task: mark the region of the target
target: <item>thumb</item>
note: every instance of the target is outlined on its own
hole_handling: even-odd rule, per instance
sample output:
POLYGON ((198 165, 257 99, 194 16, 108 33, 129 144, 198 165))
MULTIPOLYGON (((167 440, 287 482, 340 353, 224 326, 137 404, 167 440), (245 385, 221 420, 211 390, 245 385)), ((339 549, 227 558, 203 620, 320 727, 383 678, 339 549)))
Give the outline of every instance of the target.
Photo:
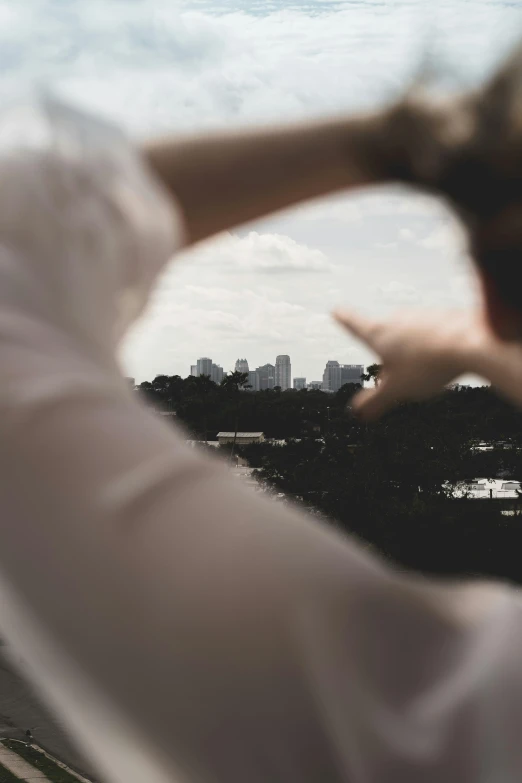
POLYGON ((394 396, 392 388, 387 380, 382 380, 379 386, 358 393, 354 399, 353 404, 354 411, 362 418, 366 420, 374 420, 378 418, 394 406, 396 401, 394 396))

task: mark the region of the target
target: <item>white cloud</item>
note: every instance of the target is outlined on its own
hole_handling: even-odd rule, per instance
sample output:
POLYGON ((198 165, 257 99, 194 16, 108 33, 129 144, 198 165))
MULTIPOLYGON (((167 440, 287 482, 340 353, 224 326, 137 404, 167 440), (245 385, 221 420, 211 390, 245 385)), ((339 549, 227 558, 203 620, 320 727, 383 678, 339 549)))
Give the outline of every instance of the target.
POLYGON ((418 241, 419 246, 431 250, 450 252, 457 254, 465 253, 467 249, 467 243, 466 234, 464 230, 456 220, 452 219, 448 219, 437 226, 425 237, 418 241))
POLYGON ((399 239, 406 242, 410 242, 414 240, 415 238, 415 234, 411 229, 405 228, 401 228, 398 233, 399 237, 399 239))
MULTIPOLYGON (((229 3, 225 0, 177 3, 167 0, 124 2, 120 0, 37 0, 16 3, 0 1, 0 68, 4 85, 13 79, 50 81, 76 100, 99 109, 137 130, 149 130, 169 126, 192 127, 227 122, 304 115, 372 104, 401 90, 416 70, 426 48, 426 18, 422 2, 369 3, 305 2, 267 4, 248 1, 229 3)), ((457 76, 484 74, 515 37, 520 17, 516 8, 477 1, 471 18, 467 2, 455 0, 437 16, 430 16, 440 29, 433 30, 429 40, 444 44, 444 57, 454 50, 459 56, 455 63, 457 76)))
POLYGON ((396 249, 397 247, 397 243, 395 242, 375 242, 375 247, 378 249, 382 249, 387 250, 396 249))
POLYGON ((301 220, 319 222, 327 220, 333 220, 349 224, 360 223, 364 218, 362 203, 363 199, 359 196, 346 197, 325 198, 299 208, 295 211, 301 220))
POLYGON ((225 270, 249 272, 255 271, 268 274, 287 273, 323 273, 332 271, 334 267, 323 252, 300 243, 288 236, 251 231, 244 237, 228 233, 196 247, 190 254, 191 263, 218 266, 225 270))
POLYGON ((420 299, 419 291, 413 285, 395 280, 391 280, 383 285, 378 286, 378 291, 383 300, 395 304, 409 304, 418 303, 420 299))

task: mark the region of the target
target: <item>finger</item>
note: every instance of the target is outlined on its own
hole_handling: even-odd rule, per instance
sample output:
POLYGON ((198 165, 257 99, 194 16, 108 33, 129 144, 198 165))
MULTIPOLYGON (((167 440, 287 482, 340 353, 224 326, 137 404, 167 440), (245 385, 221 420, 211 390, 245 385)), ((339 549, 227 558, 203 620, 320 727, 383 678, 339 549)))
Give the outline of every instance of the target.
POLYGON ((384 379, 378 387, 360 392, 353 400, 353 409, 356 414, 365 420, 375 420, 392 408, 398 402, 392 388, 384 379))
POLYGON ((372 346, 377 336, 381 331, 382 323, 374 319, 369 318, 353 311, 335 310, 333 314, 334 319, 356 337, 367 343, 368 345, 372 346))

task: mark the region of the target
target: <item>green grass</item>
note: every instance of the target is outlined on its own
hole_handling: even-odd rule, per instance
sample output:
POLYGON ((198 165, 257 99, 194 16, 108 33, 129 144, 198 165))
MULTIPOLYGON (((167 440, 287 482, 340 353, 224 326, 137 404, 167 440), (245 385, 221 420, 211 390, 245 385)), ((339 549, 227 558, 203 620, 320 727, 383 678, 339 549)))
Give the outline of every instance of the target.
MULTIPOLYGON (((51 783, 79 783, 78 778, 59 766, 40 751, 21 742, 10 740, 4 740, 3 743, 5 747, 14 752, 33 766, 40 771, 43 772, 51 783)), ((9 783, 19 780, 13 776, 12 778, 6 778, 5 783, 9 783)), ((1 770, 0 771, 0 783, 4 783, 1 770)))
POLYGON ((14 775, 11 771, 6 768, 0 763, 0 783, 20 783, 20 779, 14 775))

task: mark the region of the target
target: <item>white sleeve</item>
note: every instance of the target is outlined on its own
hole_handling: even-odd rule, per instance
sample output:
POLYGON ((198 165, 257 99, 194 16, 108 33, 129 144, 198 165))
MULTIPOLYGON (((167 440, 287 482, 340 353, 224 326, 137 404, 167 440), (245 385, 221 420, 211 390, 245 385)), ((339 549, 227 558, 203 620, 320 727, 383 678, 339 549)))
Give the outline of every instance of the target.
POLYGON ((174 210, 128 144, 108 128, 51 102, 0 118, 0 628, 33 681, 108 783, 166 783, 170 781, 233 783, 428 781, 520 781, 522 770, 518 727, 522 714, 522 681, 517 660, 522 640, 522 621, 519 594, 493 585, 441 586, 393 574, 340 535, 237 485, 222 466, 186 447, 182 434, 164 424, 136 400, 119 374, 113 354, 122 326, 142 308, 154 279, 176 245, 174 210), (128 310, 118 305, 124 291, 128 310))

